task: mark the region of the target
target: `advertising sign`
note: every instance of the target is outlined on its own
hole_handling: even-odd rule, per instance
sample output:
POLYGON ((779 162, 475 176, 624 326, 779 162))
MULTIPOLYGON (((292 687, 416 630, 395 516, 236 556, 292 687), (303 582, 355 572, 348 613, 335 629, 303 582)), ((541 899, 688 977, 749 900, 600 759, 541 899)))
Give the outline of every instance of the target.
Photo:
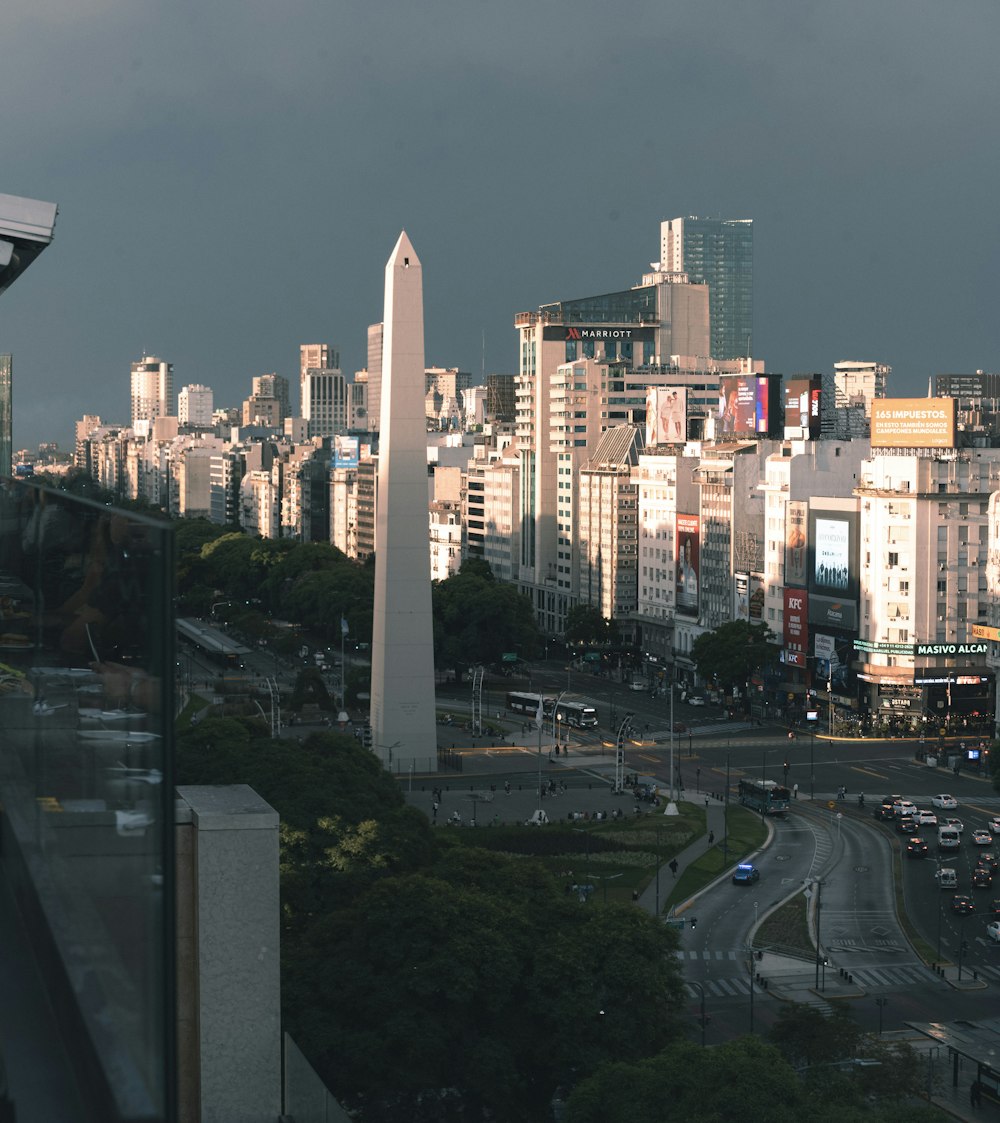
POLYGON ((646 439, 647 447, 669 443, 683 443, 687 437, 687 387, 649 387, 647 391, 646 439))
POLYGON ((359 463, 359 438, 343 435, 335 435, 333 439, 333 449, 334 455, 333 468, 357 468, 359 463))
POLYGON ((746 436, 755 436, 758 432, 758 395, 757 378, 752 376, 726 377, 720 380, 720 393, 718 419, 719 423, 719 432, 723 435, 746 436))
POLYGON ((734 618, 738 620, 749 620, 749 575, 745 573, 735 573, 734 577, 735 595, 734 618))
POLYGON ((807 551, 808 505, 806 501, 790 501, 786 507, 785 576, 785 585, 804 588, 808 585, 807 551))
POLYGON ((850 540, 849 525, 843 520, 817 517, 815 521, 814 587, 846 592, 849 579, 849 562, 850 540))
POLYGON ((700 517, 696 515, 677 513, 676 518, 676 604, 678 612, 687 615, 697 615, 698 607, 699 574, 700 558, 700 517))
POLYGON ((628 326, 610 327, 602 325, 549 325, 543 327, 543 341, 577 341, 590 342, 595 341, 652 342, 655 336, 653 327, 628 326))
POLYGON ((1000 629, 989 626, 974 624, 970 627, 973 638, 987 640, 1000 641, 1000 629))
POLYGON ((835 642, 834 637, 826 634, 818 633, 814 635, 814 652, 817 658, 829 661, 835 649, 835 642))
POLYGON ((784 663, 804 668, 806 664, 806 656, 808 645, 808 615, 807 594, 802 590, 785 588, 784 593, 783 634, 785 654, 784 663))
POLYGON ((871 447, 951 448, 955 446, 957 398, 899 398, 895 399, 877 399, 872 402, 871 423, 871 447))
POLYGON ((783 390, 784 406, 784 438, 789 439, 819 439, 821 427, 821 381, 817 379, 793 379, 784 384, 783 390))
POLYGON ((858 618, 857 605, 855 601, 811 594, 809 600, 809 622, 815 626, 856 631, 858 618))
POLYGON ((749 616, 750 622, 758 622, 764 620, 765 586, 763 576, 756 574, 750 574, 749 616))

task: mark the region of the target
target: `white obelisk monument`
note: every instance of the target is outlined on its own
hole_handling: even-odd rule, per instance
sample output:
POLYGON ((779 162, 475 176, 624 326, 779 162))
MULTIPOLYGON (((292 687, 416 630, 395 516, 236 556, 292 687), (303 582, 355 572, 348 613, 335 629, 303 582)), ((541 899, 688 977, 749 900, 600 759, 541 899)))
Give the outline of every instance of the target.
POLYGON ((378 477, 376 506, 375 567, 370 718, 373 750, 387 768, 395 772, 436 767, 436 734, 429 540, 422 269, 405 231, 400 236, 386 265, 378 477))

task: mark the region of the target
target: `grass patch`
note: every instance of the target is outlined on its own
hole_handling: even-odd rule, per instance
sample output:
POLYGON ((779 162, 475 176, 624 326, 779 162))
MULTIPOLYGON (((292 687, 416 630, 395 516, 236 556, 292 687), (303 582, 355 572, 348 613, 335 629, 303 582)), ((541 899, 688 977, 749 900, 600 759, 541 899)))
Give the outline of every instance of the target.
POLYGON ((758 928, 754 938, 755 946, 772 950, 780 954, 784 954, 814 956, 815 946, 810 938, 808 924, 808 903, 803 892, 798 894, 766 918, 758 928))

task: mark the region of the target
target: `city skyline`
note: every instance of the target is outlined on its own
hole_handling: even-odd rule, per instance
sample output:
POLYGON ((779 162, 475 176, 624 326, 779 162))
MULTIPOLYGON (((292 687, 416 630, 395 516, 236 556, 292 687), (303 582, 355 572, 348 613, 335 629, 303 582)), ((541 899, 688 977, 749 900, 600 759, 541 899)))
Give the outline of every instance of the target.
POLYGON ((379 321, 382 249, 405 225, 427 266, 427 362, 482 373, 517 370, 515 315, 551 301, 628 288, 659 255, 659 224, 676 216, 744 217, 754 220, 754 355, 775 373, 823 372, 844 359, 872 359, 893 367, 892 394, 922 394, 930 374, 997 369, 998 335, 991 297, 998 222, 990 191, 997 157, 989 45, 1000 12, 957 12, 892 3, 807 12, 787 3, 725 12, 676 6, 638 11, 634 23, 598 4, 531 11, 531 37, 521 34, 528 9, 410 9, 340 12, 302 1, 291 15, 224 2, 189 19, 106 0, 84 12, 59 0, 38 6, 15 0, 5 33, 12 62, 4 74, 18 98, 18 119, 2 125, 7 172, 2 190, 59 203, 58 237, 43 259, 7 294, 0 318, 0 352, 14 355, 14 447, 52 440, 71 448, 74 421, 87 413, 125 420, 128 366, 146 352, 174 364, 176 385, 211 385, 218 404, 239 405, 255 376, 274 371, 294 382, 298 346, 320 338, 339 347, 346 376, 366 365, 368 326, 379 321), (615 175, 601 173, 614 148, 615 175), (584 79, 591 58, 601 81, 584 79), (549 118, 558 128, 524 128, 549 118))

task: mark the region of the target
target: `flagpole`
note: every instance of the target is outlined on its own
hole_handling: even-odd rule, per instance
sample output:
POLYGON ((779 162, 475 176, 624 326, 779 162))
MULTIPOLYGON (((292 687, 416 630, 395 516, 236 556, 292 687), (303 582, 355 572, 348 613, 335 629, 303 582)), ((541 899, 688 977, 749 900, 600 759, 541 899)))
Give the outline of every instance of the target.
POLYGON ((346 674, 345 651, 345 640, 348 629, 346 618, 342 614, 341 621, 341 696, 340 700, 341 710, 346 712, 346 674))
POLYGON ((544 723, 544 717, 543 696, 539 693, 539 700, 536 715, 536 721, 538 732, 538 746, 537 750, 538 758, 538 810, 541 811, 542 795, 542 734, 544 723))

